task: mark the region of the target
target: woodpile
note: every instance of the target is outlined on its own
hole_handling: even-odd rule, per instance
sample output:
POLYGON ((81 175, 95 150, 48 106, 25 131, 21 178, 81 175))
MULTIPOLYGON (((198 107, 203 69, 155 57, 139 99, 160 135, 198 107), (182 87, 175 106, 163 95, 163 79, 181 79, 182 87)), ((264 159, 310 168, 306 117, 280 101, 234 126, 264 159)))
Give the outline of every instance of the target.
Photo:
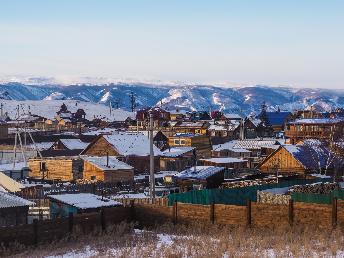
POLYGON ((240 181, 228 182, 224 182, 222 185, 223 188, 234 188, 247 187, 251 186, 269 184, 273 184, 277 183, 276 179, 260 179, 256 180, 250 180, 240 181))
POLYGON ((291 196, 290 195, 282 194, 276 194, 264 191, 257 191, 257 202, 260 203, 271 204, 275 205, 279 204, 280 205, 288 205, 291 198, 291 196))
POLYGON ((306 193, 315 194, 328 194, 335 190, 339 189, 339 184, 337 183, 314 183, 316 184, 304 185, 299 185, 293 186, 290 190, 290 192, 306 193))

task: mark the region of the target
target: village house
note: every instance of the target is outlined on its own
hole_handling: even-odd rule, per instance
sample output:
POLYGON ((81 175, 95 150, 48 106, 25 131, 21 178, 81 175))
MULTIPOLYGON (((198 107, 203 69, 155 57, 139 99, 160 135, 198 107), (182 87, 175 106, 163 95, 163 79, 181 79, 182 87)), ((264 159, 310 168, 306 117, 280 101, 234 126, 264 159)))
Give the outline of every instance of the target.
POLYGON ((256 167, 264 173, 273 174, 300 174, 304 175, 311 172, 319 173, 326 173, 330 172, 340 161, 336 156, 334 156, 330 149, 323 145, 318 141, 313 141, 309 144, 291 145, 284 145, 280 146, 277 150, 272 153, 263 161, 256 167))
POLYGON ((294 121, 289 122, 286 127, 285 136, 288 137, 287 143, 294 144, 302 140, 317 138, 315 139, 335 141, 340 138, 344 137, 344 119, 340 119, 336 118, 337 119, 323 118, 315 118, 313 119, 298 119, 294 121))
POLYGON ((285 124, 290 120, 292 115, 290 112, 286 112, 280 111, 279 110, 275 112, 266 112, 267 117, 269 124, 272 128, 275 134, 276 135, 284 131, 285 124))
POLYGON ((162 155, 160 158, 160 169, 163 171, 181 171, 183 170, 187 167, 194 165, 194 154, 193 152, 195 148, 193 147, 173 147, 175 148, 170 148, 166 150, 162 153, 162 155))
POLYGON ((70 213, 74 214, 78 214, 94 212, 99 212, 103 208, 107 208, 121 206, 123 205, 121 203, 104 197, 88 193, 79 193, 75 194, 66 194, 52 195, 48 195, 50 202, 50 217, 54 219, 59 218, 68 218, 70 213))
POLYGON ((221 185, 224 180, 224 175, 226 168, 222 167, 206 166, 194 166, 178 173, 174 177, 179 187, 184 191, 195 189, 212 188, 216 188, 221 185))
POLYGON ((53 180, 67 181, 71 181, 83 178, 83 161, 77 156, 62 156, 60 157, 53 157, 35 158, 29 159, 28 163, 30 171, 29 173, 29 177, 38 179, 53 180))
POLYGON ((154 130, 158 130, 162 128, 166 128, 168 125, 169 120, 170 122, 170 113, 158 107, 154 107, 156 108, 149 108, 141 110, 138 110, 136 115, 137 127, 141 130, 145 130, 149 129, 150 121, 150 114, 154 115, 153 116, 153 126, 154 130))
MULTIPOLYGON (((150 171, 150 143, 148 137, 141 133, 128 133, 114 132, 113 134, 107 135, 100 135, 91 143, 88 146, 81 154, 83 155, 96 156, 116 156, 120 160, 130 165, 135 168, 135 173, 142 173, 150 171)), ((159 156, 161 155, 161 151, 157 147, 153 145, 154 157, 154 167, 155 171, 160 171, 159 162, 159 156)))
POLYGON ((216 157, 220 158, 221 157, 243 158, 243 159, 248 158, 251 156, 251 151, 250 151, 246 149, 237 147, 235 148, 236 141, 230 141, 222 144, 214 145, 213 144, 212 157, 216 158, 216 157))
POLYGON ((84 162, 83 169, 83 179, 91 181, 100 181, 108 183, 109 182, 113 183, 116 182, 133 182, 134 178, 134 168, 127 164, 123 162, 118 160, 115 156, 88 156, 82 155, 81 158, 84 162))
POLYGON ((210 157, 211 153, 211 145, 210 138, 206 135, 201 135, 197 134, 197 135, 190 133, 181 133, 168 137, 170 147, 195 147, 197 152, 197 155, 201 157, 210 157))
POLYGON ((83 140, 71 138, 68 139, 60 138, 52 144, 50 148, 41 151, 42 156, 46 157, 63 156, 76 156, 80 154, 88 145, 90 143, 86 142, 81 141, 83 140))
POLYGON ((185 119, 186 115, 186 111, 178 109, 170 111, 169 110, 170 116, 170 121, 183 121, 185 119))
POLYGON ((28 214, 29 207, 34 205, 34 203, 22 198, 8 193, 0 190, 0 227, 12 226, 24 224, 27 224, 28 214))
POLYGON ((177 123, 172 127, 172 131, 177 134, 198 134, 205 135, 207 134, 207 130, 210 125, 210 123, 206 121, 199 121, 197 122, 181 122, 177 123))

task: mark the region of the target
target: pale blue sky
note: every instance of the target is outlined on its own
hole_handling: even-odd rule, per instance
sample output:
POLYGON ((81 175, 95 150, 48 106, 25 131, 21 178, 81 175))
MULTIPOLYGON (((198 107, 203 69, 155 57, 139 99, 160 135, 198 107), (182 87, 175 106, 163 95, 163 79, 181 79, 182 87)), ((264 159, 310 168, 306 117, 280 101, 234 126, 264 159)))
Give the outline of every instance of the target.
POLYGON ((202 82, 230 82, 246 84, 288 85, 306 87, 344 88, 344 1, 297 1, 259 0, 216 1, 158 0, 154 1, 134 0, 1 0, 0 5, 0 76, 14 74, 44 76, 94 76, 202 82))

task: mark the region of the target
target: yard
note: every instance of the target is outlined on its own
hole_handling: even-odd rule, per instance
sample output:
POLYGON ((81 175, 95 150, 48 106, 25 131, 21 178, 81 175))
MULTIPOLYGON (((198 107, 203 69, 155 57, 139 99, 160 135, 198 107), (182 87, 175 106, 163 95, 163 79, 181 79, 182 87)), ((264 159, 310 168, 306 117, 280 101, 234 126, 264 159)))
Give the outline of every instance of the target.
POLYGON ((76 231, 70 238, 47 245, 41 245, 36 248, 28 248, 14 244, 10 247, 1 249, 0 256, 23 257, 148 257, 272 257, 344 257, 344 243, 343 232, 340 228, 332 231, 321 231, 317 229, 287 228, 281 228, 277 229, 211 226, 194 225, 190 226, 168 224, 146 229, 138 229, 132 224, 121 223, 108 229, 106 235, 96 231, 92 235, 83 236, 76 231))

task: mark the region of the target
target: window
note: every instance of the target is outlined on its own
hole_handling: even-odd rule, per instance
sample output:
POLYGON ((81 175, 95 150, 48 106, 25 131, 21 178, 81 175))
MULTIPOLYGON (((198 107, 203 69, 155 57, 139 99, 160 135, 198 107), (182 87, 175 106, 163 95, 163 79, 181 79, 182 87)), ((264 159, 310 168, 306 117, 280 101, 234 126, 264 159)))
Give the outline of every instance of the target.
POLYGON ((40 162, 40 171, 46 171, 46 162, 40 162))
POLYGON ((91 180, 96 180, 96 176, 92 175, 94 176, 91 176, 91 180))
POLYGON ((175 145, 179 145, 180 144, 180 140, 179 139, 175 139, 174 142, 175 145))

